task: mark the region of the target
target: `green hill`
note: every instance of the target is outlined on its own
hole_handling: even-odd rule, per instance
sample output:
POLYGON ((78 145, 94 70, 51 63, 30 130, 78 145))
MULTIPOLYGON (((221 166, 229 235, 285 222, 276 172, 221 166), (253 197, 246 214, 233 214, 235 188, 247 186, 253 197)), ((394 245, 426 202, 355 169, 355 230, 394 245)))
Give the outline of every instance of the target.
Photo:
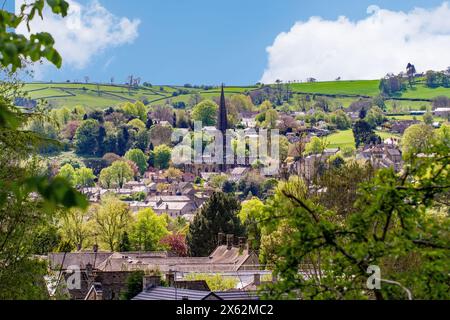
MULTIPOLYGON (((211 99, 220 95, 220 89, 215 89, 205 90, 197 88, 187 88, 176 86, 159 85, 150 87, 129 88, 122 85, 103 85, 76 83, 29 83, 25 85, 24 89, 30 99, 46 101, 50 107, 57 108, 65 106, 70 107, 77 105, 82 105, 89 109, 105 108, 129 101, 146 100, 150 105, 157 104, 163 104, 167 101, 176 102, 183 102, 187 103, 195 94, 200 94, 202 97, 211 99)), ((257 87, 225 87, 225 95, 231 95, 257 89, 257 87)))
MULTIPOLYGON (((24 90, 28 93, 29 98, 37 100, 45 100, 51 108, 57 108, 65 106, 70 107, 81 105, 89 109, 105 108, 129 101, 133 102, 138 100, 145 101, 150 105, 181 102, 188 103, 198 93, 204 98, 212 99, 220 95, 220 91, 217 87, 207 90, 200 88, 188 88, 179 86, 157 85, 150 87, 129 88, 124 85, 117 85, 73 83, 27 83, 24 90)), ((290 88, 296 94, 308 94, 329 95, 337 103, 347 108, 355 99, 375 96, 380 94, 379 89, 379 80, 361 80, 359 81, 338 81, 303 83, 291 83, 290 88)), ((434 89, 426 87, 421 80, 412 88, 407 89, 392 100, 387 101, 388 109, 413 110, 417 110, 429 107, 431 99, 438 96, 445 96, 450 97, 450 88, 439 87, 434 89)), ((255 86, 230 86, 225 88, 225 94, 229 96, 235 94, 248 92, 259 89, 255 86)), ((273 84, 273 88, 278 87, 273 84)))

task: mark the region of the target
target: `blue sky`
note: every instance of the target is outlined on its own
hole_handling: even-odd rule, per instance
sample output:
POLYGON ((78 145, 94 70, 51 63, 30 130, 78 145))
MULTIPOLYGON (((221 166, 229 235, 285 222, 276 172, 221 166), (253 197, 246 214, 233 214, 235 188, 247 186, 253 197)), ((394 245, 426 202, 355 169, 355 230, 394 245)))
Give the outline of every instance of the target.
MULTIPOLYGON (((164 0, 98 0, 99 4, 113 15, 119 18, 138 19, 137 34, 131 43, 124 40, 119 46, 107 45, 97 52, 90 53, 82 65, 66 63, 62 70, 47 68, 38 74, 42 79, 57 81, 81 79, 88 75, 92 81, 107 82, 113 75, 116 82, 124 82, 129 74, 140 76, 143 80, 157 84, 217 84, 221 83, 241 85, 254 84, 262 78, 265 70, 268 66, 269 58, 266 48, 273 45, 276 38, 281 32, 288 32, 297 21, 307 21, 312 16, 319 16, 326 20, 334 21, 340 16, 345 16, 351 21, 357 21, 368 17, 367 9, 371 4, 392 11, 410 11, 415 7, 432 8, 442 5, 442 0, 378 1, 370 0, 310 1, 288 0, 275 1, 267 0, 196 0, 186 1, 164 0)), ((75 0, 80 5, 88 5, 92 0, 75 0)))

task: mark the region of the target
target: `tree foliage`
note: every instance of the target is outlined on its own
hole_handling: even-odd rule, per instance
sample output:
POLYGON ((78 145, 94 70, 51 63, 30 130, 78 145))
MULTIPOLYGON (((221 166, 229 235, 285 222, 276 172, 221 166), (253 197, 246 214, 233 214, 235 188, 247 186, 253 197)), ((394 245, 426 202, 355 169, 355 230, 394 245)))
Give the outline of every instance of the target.
POLYGON ((238 201, 231 195, 220 192, 215 192, 212 195, 200 210, 189 227, 189 231, 187 235, 187 241, 189 248, 189 254, 192 256, 207 256, 215 249, 217 245, 216 241, 218 233, 233 234, 238 237, 245 235, 245 229, 241 223, 237 215, 240 208, 238 201))
POLYGON ((308 189, 303 183, 291 180, 280 185, 274 197, 267 202, 264 209, 264 219, 260 221, 269 234, 277 232, 278 240, 272 243, 272 251, 276 255, 274 271, 280 276, 280 281, 269 288, 269 296, 273 298, 336 299, 366 299, 374 296, 379 299, 406 299, 410 296, 417 299, 447 299, 448 293, 449 273, 449 245, 450 241, 448 211, 450 152, 450 141, 448 131, 444 129, 440 139, 434 139, 426 150, 421 149, 422 156, 414 156, 399 175, 391 169, 380 169, 373 178, 360 184, 352 211, 344 215, 338 215, 333 207, 327 207, 309 196, 308 189), (381 267, 381 289, 371 289, 366 286, 369 266, 374 265, 381 267), (305 278, 299 268, 310 275, 305 278))
POLYGON ((217 119, 218 105, 212 101, 210 100, 204 100, 195 106, 192 111, 192 117, 194 121, 201 121, 203 126, 214 126, 216 123, 217 119))
POLYGON ((135 223, 131 227, 130 238, 133 246, 136 250, 143 251, 156 251, 162 248, 160 241, 164 236, 168 235, 167 222, 163 216, 158 216, 151 208, 141 210, 137 214, 135 223))
POLYGON ((100 242, 106 246, 109 250, 114 251, 118 250, 118 248, 123 232, 126 231, 132 218, 127 204, 110 195, 103 197, 100 206, 93 207, 93 212, 94 230, 100 242))
POLYGON ((171 158, 172 149, 166 145, 159 145, 154 149, 153 153, 153 157, 154 165, 156 168, 163 169, 167 169, 169 166, 171 158))
POLYGON ((114 188, 122 188, 125 183, 133 179, 134 173, 132 169, 128 163, 124 161, 116 161, 109 167, 104 169, 100 172, 99 181, 101 185, 105 188, 109 189, 114 188))
POLYGON ((139 149, 131 149, 125 154, 124 158, 128 160, 132 161, 136 164, 139 169, 140 174, 143 175, 146 171, 148 166, 147 161, 148 161, 148 157, 139 149))

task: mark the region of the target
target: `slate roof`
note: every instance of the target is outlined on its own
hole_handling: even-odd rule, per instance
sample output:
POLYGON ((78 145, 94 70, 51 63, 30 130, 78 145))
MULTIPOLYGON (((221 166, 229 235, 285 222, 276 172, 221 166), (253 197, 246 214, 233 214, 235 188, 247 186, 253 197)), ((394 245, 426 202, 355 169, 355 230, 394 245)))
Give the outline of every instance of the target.
POLYGON ((62 270, 66 270, 69 266, 73 266, 75 265, 80 267, 80 269, 85 269, 86 265, 90 264, 94 267, 100 264, 113 254, 110 252, 75 252, 73 253, 49 253, 48 255, 49 265, 52 270, 59 270, 62 266, 62 270))
POLYGON ((217 300, 259 300, 259 298, 255 292, 235 291, 218 292, 194 290, 178 289, 171 287, 154 287, 142 292, 131 300, 202 300, 208 299, 217 300))
POLYGON ((96 267, 100 270, 105 271, 115 271, 157 269, 163 272, 167 272, 171 270, 176 270, 179 272, 189 272, 212 273, 237 271, 252 256, 247 250, 243 250, 241 254, 239 247, 234 247, 228 250, 226 246, 220 246, 208 257, 171 257, 166 254, 158 255, 139 255, 117 254, 112 255, 96 267))
POLYGON ((189 300, 202 300, 206 298, 206 297, 210 295, 210 291, 204 291, 183 289, 179 289, 170 287, 154 287, 142 292, 131 300, 185 300, 186 298, 189 300))

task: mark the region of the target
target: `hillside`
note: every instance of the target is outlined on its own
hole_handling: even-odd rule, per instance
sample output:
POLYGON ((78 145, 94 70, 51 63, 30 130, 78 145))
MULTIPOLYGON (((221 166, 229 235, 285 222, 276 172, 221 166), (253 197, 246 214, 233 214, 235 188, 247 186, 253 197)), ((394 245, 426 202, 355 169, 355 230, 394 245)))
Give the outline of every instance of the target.
MULTIPOLYGON (((36 100, 45 100, 50 107, 57 108, 65 106, 70 107, 77 105, 82 105, 90 109, 104 108, 129 101, 133 102, 137 100, 146 101, 150 104, 162 104, 169 100, 172 102, 183 102, 187 103, 195 94, 199 94, 204 98, 208 98, 212 99, 220 94, 219 89, 215 89, 205 90, 197 88, 187 88, 175 86, 159 85, 151 87, 142 87, 129 89, 127 86, 120 85, 116 85, 72 83, 29 83, 25 85, 24 90, 28 94, 28 98, 36 100)), ((257 87, 225 87, 225 95, 231 95, 257 89, 257 87)))
MULTIPOLYGON (((50 107, 57 108, 64 106, 70 107, 78 104, 90 109, 104 108, 129 101, 144 100, 150 105, 181 102, 188 103, 197 93, 204 98, 211 99, 219 96, 220 92, 218 88, 214 88, 207 90, 199 88, 187 88, 179 86, 161 85, 155 85, 151 87, 142 87, 129 89, 126 85, 117 85, 73 83, 29 83, 25 85, 25 90, 31 99, 47 101, 50 107)), ((379 94, 379 80, 362 80, 358 81, 335 81, 327 82, 295 83, 289 84, 293 94, 312 94, 329 96, 337 102, 347 108, 355 99, 373 97, 379 94)), ((427 87, 420 81, 414 88, 409 88, 393 99, 387 101, 388 109, 395 105, 401 109, 419 110, 429 106, 430 100, 438 96, 445 96, 450 97, 450 88, 439 87, 434 89, 427 87)), ((231 86, 225 88, 225 93, 228 97, 233 94, 249 92, 259 89, 255 86, 241 87, 231 86)))

